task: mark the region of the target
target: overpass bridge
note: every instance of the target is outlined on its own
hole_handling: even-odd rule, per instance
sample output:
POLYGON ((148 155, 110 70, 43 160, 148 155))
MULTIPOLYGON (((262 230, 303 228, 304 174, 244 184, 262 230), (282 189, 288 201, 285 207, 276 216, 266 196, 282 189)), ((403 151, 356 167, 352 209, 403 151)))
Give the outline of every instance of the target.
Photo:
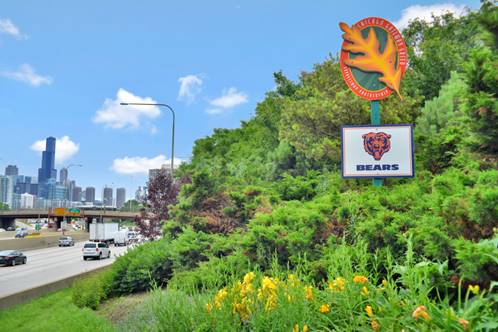
POLYGON ((69 218, 76 218, 85 219, 86 223, 90 223, 94 219, 101 221, 108 219, 135 220, 135 218, 140 216, 140 212, 127 212, 102 209, 83 209, 75 208, 77 209, 63 208, 51 208, 47 209, 24 209, 0 211, 0 227, 5 229, 10 226, 15 227, 15 219, 44 219, 53 220, 59 229, 62 221, 69 218))

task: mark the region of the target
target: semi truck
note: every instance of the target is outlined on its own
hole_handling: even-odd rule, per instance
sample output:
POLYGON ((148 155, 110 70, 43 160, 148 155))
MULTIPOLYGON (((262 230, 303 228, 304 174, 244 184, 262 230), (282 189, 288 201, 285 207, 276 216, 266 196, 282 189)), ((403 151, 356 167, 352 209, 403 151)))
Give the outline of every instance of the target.
POLYGON ((100 223, 94 222, 90 224, 90 233, 89 240, 92 241, 97 242, 114 243, 116 235, 119 231, 119 223, 100 223))

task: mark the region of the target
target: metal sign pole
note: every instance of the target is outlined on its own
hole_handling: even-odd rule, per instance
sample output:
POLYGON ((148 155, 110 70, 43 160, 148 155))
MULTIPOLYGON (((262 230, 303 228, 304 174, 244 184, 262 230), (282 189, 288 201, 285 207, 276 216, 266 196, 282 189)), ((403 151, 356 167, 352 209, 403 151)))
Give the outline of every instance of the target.
MULTIPOLYGON (((370 104, 371 108, 371 124, 374 125, 379 125, 381 124, 380 117, 380 101, 378 100, 372 100, 370 104)), ((383 179, 381 178, 374 178, 373 181, 373 186, 376 187, 381 187, 383 184, 383 179)))

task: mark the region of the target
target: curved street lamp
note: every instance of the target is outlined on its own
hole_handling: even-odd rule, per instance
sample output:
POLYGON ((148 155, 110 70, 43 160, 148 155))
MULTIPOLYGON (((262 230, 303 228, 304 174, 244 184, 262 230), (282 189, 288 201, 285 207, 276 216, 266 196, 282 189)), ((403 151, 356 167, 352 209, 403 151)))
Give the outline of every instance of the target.
POLYGON ((119 104, 125 106, 131 105, 144 106, 161 106, 166 108, 170 110, 172 114, 172 144, 171 151, 172 149, 171 164, 171 176, 173 176, 174 164, 174 147, 175 127, 175 113, 173 109, 169 105, 160 103, 123 103, 123 102, 119 104))

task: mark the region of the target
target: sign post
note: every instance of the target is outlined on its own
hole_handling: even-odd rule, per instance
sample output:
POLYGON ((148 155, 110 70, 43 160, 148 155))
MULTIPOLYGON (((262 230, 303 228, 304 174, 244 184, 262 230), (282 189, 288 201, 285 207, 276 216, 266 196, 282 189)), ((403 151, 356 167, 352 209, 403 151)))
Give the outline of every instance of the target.
MULTIPOLYGON (((371 110, 371 124, 374 125, 379 125, 381 124, 380 117, 380 101, 378 100, 373 100, 370 102, 371 110)), ((382 178, 374 178, 373 181, 373 186, 376 187, 380 187, 384 184, 382 178)))
MULTIPOLYGON (((340 64, 343 77, 349 87, 357 96, 370 101, 371 115, 371 125, 380 127, 380 100, 386 98, 394 91, 402 98, 400 92, 400 84, 406 70, 407 62, 407 49, 401 34, 393 24, 383 18, 375 17, 368 17, 350 26, 342 22, 338 25, 344 33, 342 36, 344 40, 341 47, 340 64)), ((383 185, 383 178, 373 177, 373 187, 379 187, 383 185)))

